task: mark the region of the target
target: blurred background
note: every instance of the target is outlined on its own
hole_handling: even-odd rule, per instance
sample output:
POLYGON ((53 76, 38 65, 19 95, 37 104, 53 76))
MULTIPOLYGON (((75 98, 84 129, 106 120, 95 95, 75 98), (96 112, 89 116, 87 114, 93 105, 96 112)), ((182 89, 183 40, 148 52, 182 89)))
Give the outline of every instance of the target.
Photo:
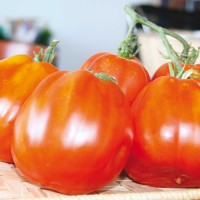
MULTIPOLYGON (((199 13, 200 7, 200 0, 100 0, 75 0, 71 1, 67 0, 59 0, 55 1, 43 0, 20 0, 16 1, 10 0, 1 2, 0 25, 0 41, 11 41, 20 45, 14 47, 7 50, 7 54, 0 55, 0 59, 4 56, 27 51, 27 45, 40 45, 46 47, 52 39, 57 39, 60 41, 58 45, 56 64, 59 69, 63 69, 74 70, 79 68, 86 59, 97 52, 106 51, 113 53, 117 53, 117 48, 119 44, 125 37, 128 29, 127 17, 123 9, 125 4, 137 9, 142 15, 163 26, 182 31, 193 38, 199 39, 200 21, 199 13), (192 15, 197 13, 197 19, 192 15), (175 17, 173 13, 180 13, 175 17), (168 20, 172 14, 170 23, 168 20), (181 19, 177 21, 174 19, 181 19)), ((142 33, 140 42, 144 44, 140 57, 144 60, 145 65, 150 68, 155 65, 159 65, 158 59, 155 58, 155 62, 149 63, 152 57, 148 48, 151 46, 158 50, 156 45, 160 46, 160 43, 153 42, 147 47, 145 46, 146 40, 150 40, 150 36, 142 38, 142 33), (143 51, 144 48, 147 52, 143 51)), ((4 45, 0 43, 0 54, 4 45)), ((152 41, 156 38, 151 38, 152 41)))

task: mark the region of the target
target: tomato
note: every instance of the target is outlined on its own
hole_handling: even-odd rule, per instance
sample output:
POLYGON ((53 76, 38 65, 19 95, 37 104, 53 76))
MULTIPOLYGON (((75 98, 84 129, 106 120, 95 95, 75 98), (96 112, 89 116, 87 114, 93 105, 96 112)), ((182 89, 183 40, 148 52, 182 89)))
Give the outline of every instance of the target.
POLYGON ((146 86, 140 93, 131 107, 132 116, 134 128, 134 140, 131 151, 130 157, 125 169, 129 177, 142 184, 158 187, 200 187, 200 100, 200 89, 197 83, 191 80, 185 79, 176 79, 178 78, 164 76, 156 79, 146 86))
POLYGON ((169 64, 171 63, 165 63, 159 67, 155 72, 152 77, 152 81, 153 80, 161 76, 170 76, 169 68, 169 64))
POLYGON ((13 128, 16 117, 21 107, 27 98, 32 92, 36 86, 43 78, 58 70, 51 64, 44 62, 35 63, 29 56, 25 55, 17 55, 15 56, 9 57, 0 61, 0 86, 1 84, 0 91, 0 142, 1 140, 0 149, 0 160, 6 162, 13 162, 10 149, 12 134, 13 136, 13 128))
MULTIPOLYGON (((152 77, 152 81, 153 80, 161 76, 170 76, 169 67, 169 63, 165 63, 159 67, 155 72, 152 77)), ((183 68, 184 66, 184 71, 186 71, 192 69, 200 73, 200 64, 185 64, 187 65, 182 65, 183 68)), ((200 78, 198 74, 198 76, 194 73, 192 73, 190 77, 191 80, 192 78, 195 82, 200 83, 200 78)), ((173 68, 173 63, 172 66, 173 68)))
POLYGON ((115 78, 117 84, 125 95, 129 104, 133 104, 132 103, 139 92, 146 84, 150 82, 150 77, 147 71, 142 65, 140 61, 136 58, 132 59, 131 60, 120 57, 120 56, 105 52, 101 52, 96 54, 92 56, 87 60, 83 64, 81 68, 82 69, 86 70, 90 69, 97 73, 101 72, 107 74, 112 77, 115 78))
POLYGON ((116 84, 109 80, 101 80, 88 71, 77 70, 79 71, 69 72, 59 71, 49 76, 40 83, 21 109, 16 121, 12 149, 13 158, 16 165, 24 176, 45 188, 51 189, 66 194, 84 194, 92 192, 110 182, 116 178, 124 167, 129 155, 133 137, 133 129, 130 114, 130 109, 124 95, 116 84))

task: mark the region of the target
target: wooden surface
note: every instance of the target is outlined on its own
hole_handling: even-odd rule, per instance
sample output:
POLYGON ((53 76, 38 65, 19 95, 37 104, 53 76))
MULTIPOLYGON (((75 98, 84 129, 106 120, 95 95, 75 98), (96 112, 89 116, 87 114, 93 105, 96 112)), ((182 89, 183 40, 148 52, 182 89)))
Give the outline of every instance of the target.
POLYGON ((21 176, 17 170, 14 165, 0 162, 0 200, 4 199, 7 200, 47 200, 51 199, 60 200, 106 200, 152 200, 195 200, 200 199, 200 189, 165 189, 150 187, 143 185, 138 184, 132 181, 125 176, 120 176, 117 180, 110 184, 102 188, 96 192, 92 194, 86 195, 70 196, 61 194, 41 188, 34 184, 25 181, 21 176))

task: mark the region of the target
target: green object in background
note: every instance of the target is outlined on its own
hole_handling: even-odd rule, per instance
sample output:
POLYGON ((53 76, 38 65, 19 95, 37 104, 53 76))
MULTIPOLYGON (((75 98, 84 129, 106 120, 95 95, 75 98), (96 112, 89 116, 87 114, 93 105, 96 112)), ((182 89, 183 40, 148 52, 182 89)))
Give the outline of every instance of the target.
POLYGON ((42 30, 38 33, 38 35, 35 40, 35 43, 39 44, 48 45, 49 45, 50 40, 52 36, 52 35, 51 31, 47 28, 46 28, 42 30))
POLYGON ((9 37, 7 36, 6 35, 3 27, 1 25, 0 27, 0 40, 9 40, 9 37))
POLYGON ((29 24, 27 24, 22 21, 22 23, 20 20, 21 25, 18 24, 20 23, 13 23, 9 22, 1 24, 0 25, 0 40, 6 40, 15 41, 26 42, 40 44, 46 46, 48 46, 50 43, 53 35, 51 31, 48 27, 41 27, 38 29, 36 29, 35 36, 36 37, 31 40, 26 40, 26 35, 28 39, 29 38, 28 35, 30 31, 30 29, 33 29, 34 32, 34 25, 33 28, 29 26, 31 25, 29 24), (24 35, 18 35, 18 31, 21 34, 26 34, 24 35), (18 38, 15 37, 15 33, 17 36, 18 38), (26 32, 27 30, 27 34, 26 32), (24 41, 23 40, 24 38, 24 41))

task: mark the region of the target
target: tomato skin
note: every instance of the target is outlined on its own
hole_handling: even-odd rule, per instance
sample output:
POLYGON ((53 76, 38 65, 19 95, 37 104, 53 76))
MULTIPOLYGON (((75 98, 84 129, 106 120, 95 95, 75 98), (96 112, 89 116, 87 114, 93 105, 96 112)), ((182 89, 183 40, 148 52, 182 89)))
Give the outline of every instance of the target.
POLYGON ((170 76, 169 67, 169 63, 165 63, 159 67, 155 72, 152 77, 152 80, 154 80, 159 77, 162 76, 170 76))
POLYGON ((17 118, 15 125, 15 132, 12 147, 13 157, 16 165, 21 172, 29 179, 39 184, 43 187, 67 194, 84 194, 92 192, 115 179, 119 174, 125 165, 128 158, 133 138, 133 130, 130 114, 130 109, 122 92, 113 82, 101 80, 89 72, 83 70, 68 73, 60 71, 49 76, 39 85, 22 108, 17 118))
POLYGON ((25 101, 35 88, 38 83, 45 77, 49 74, 58 70, 52 65, 48 63, 35 63, 29 56, 25 55, 17 55, 1 60, 0 63, 0 86, 1 84, 0 91, 0 139, 1 143, 0 148, 0 160, 6 162, 13 163, 11 152, 11 140, 13 133, 13 128, 16 117, 21 107, 25 101))
POLYGON ((129 160, 125 169, 127 173, 131 178, 140 183, 156 187, 200 187, 200 103, 200 89, 197 83, 189 79, 182 80, 171 77, 163 76, 153 81, 142 90, 131 107, 134 129, 134 140, 129 160))
POLYGON ((93 72, 98 72, 96 73, 102 72, 111 76, 115 78, 117 84, 125 95, 127 99, 129 104, 131 105, 141 89, 147 84, 150 82, 150 77, 147 71, 142 65, 140 61, 136 58, 131 60, 126 59, 110 53, 105 52, 101 52, 92 56, 87 60, 83 64, 81 68, 86 70, 92 68, 93 72))

